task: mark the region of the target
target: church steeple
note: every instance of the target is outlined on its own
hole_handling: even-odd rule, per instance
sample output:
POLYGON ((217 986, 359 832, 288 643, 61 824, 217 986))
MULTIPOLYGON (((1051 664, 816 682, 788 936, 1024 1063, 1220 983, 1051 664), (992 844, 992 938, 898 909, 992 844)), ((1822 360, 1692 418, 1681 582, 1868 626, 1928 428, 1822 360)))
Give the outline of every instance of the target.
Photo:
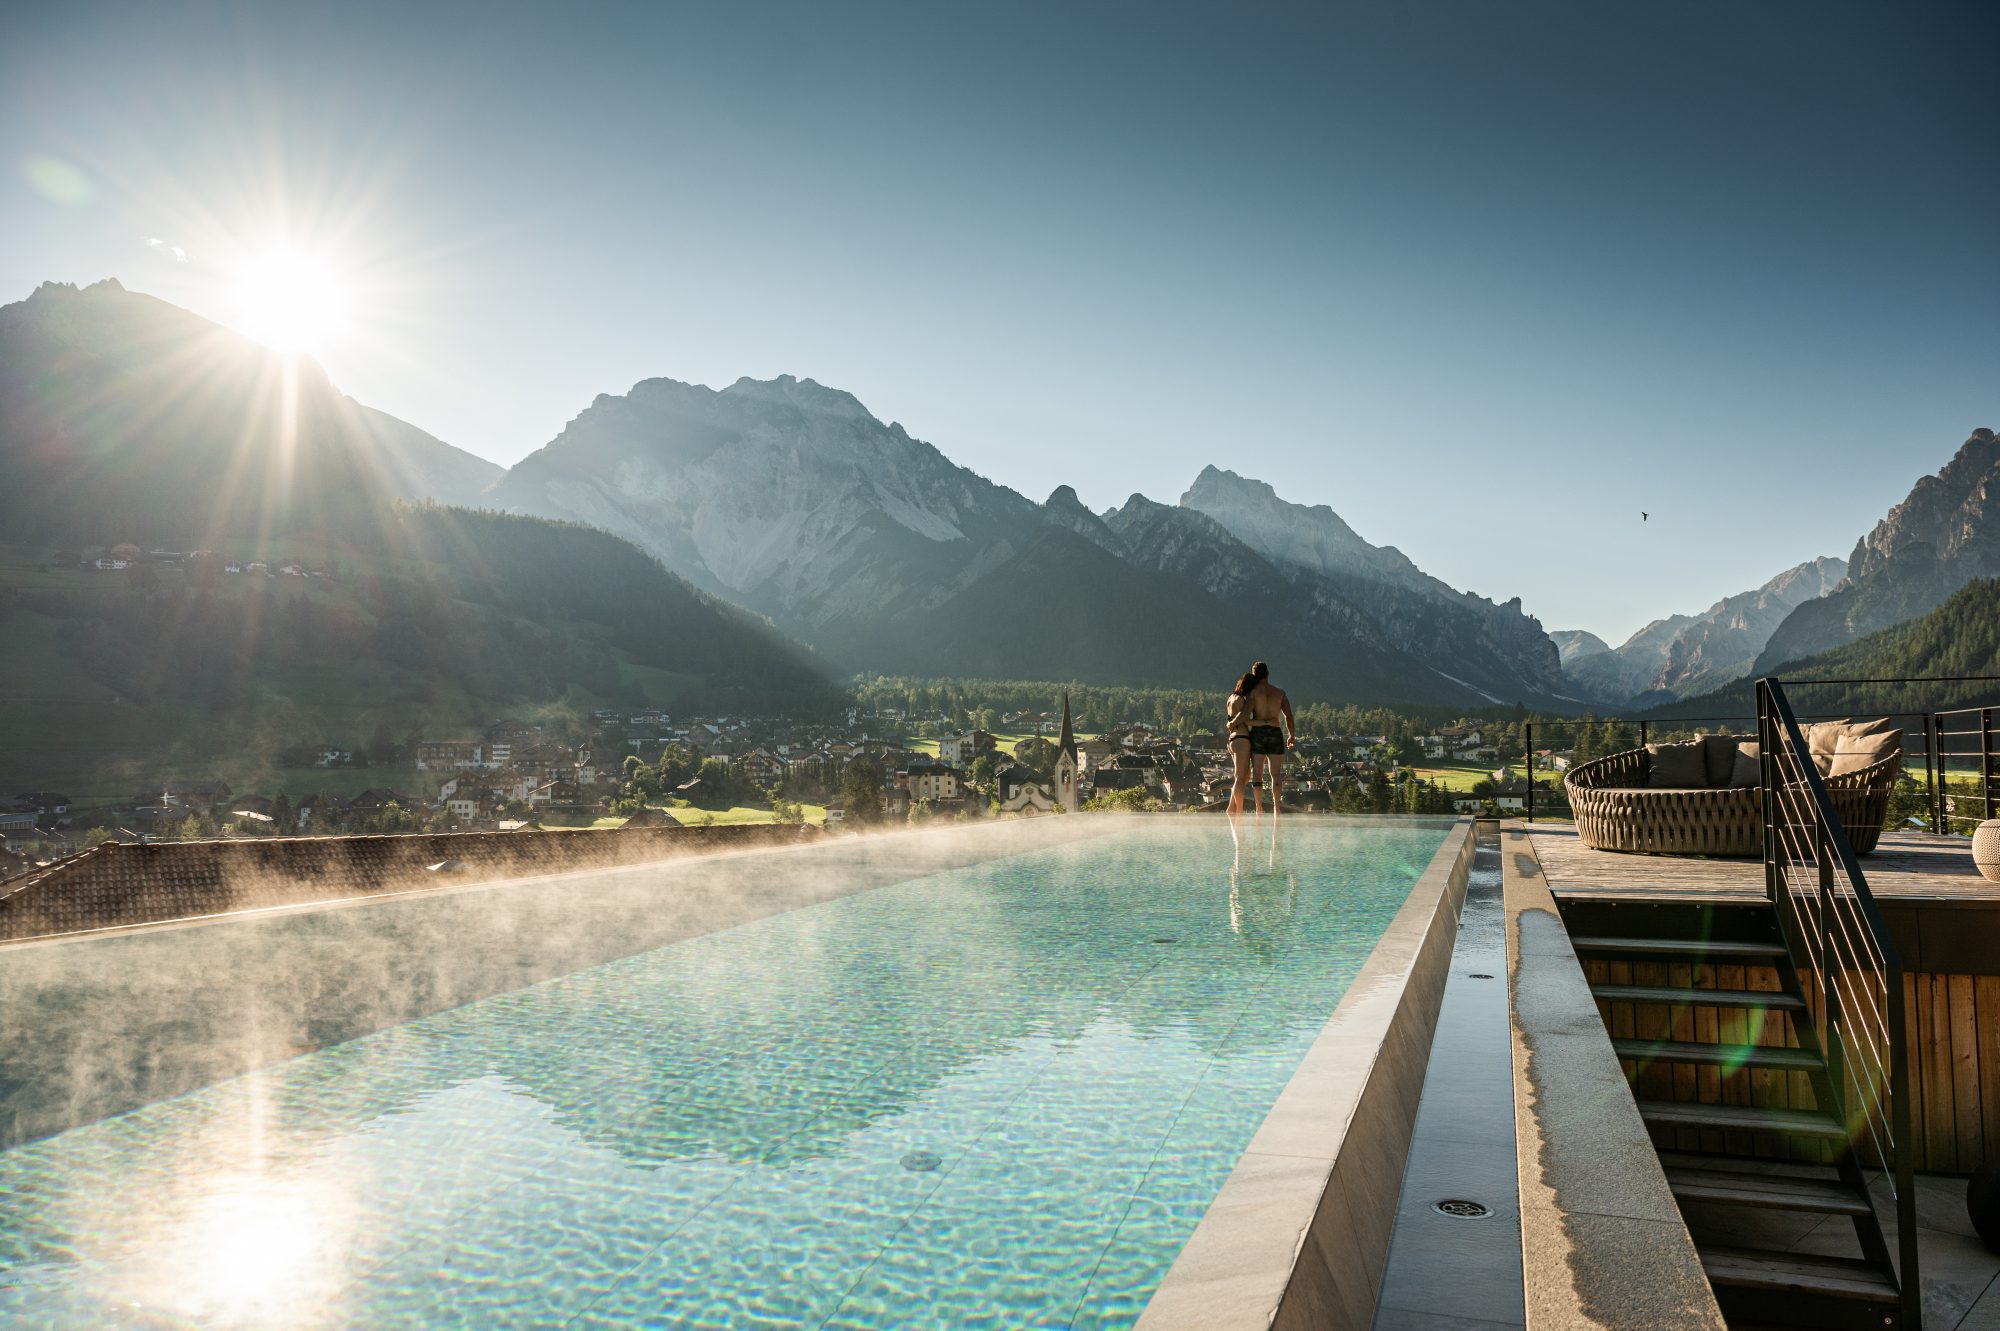
POLYGON ((1064 691, 1062 720, 1054 771, 1056 805, 1073 813, 1078 807, 1078 779, 1080 770, 1078 752, 1074 737, 1069 695, 1064 691))

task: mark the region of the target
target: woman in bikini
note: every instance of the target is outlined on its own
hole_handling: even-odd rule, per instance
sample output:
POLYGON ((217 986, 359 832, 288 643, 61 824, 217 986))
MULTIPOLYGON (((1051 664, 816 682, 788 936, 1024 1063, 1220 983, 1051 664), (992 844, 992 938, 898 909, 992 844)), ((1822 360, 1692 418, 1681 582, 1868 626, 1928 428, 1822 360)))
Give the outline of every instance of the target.
MULTIPOLYGON (((1251 749, 1250 730, 1253 718, 1251 696, 1258 682, 1254 673, 1246 672, 1226 700, 1226 727, 1227 745, 1234 765, 1232 790, 1227 812, 1233 817, 1243 813, 1244 798, 1251 776, 1251 749)), ((1253 802, 1253 814, 1262 812, 1253 802)))

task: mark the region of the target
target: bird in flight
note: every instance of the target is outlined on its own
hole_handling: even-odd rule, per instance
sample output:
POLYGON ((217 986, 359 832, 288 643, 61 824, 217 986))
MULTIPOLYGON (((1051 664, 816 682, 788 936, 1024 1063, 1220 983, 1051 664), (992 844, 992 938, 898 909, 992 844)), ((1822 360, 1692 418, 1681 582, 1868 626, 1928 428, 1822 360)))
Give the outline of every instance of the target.
POLYGON ((1642 511, 1642 522, 1649 520, 1649 515, 1646 511, 1642 511))

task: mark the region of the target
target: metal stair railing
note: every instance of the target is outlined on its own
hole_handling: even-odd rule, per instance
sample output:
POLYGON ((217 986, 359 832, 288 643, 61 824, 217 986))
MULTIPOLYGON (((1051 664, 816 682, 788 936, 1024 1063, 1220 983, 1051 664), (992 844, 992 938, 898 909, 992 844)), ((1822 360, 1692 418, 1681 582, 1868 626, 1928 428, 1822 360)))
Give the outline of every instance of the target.
MULTIPOLYGON (((1904 1329, 1920 1329, 1921 1312, 1915 1193, 1910 1146, 1910 1098, 1903 966, 1780 681, 1767 677, 1756 682, 1762 770, 1763 852, 1767 892, 1813 1017, 1819 1027, 1834 1104, 1826 1106, 1847 1128, 1843 1167, 1859 1181, 1863 1161, 1879 1169, 1893 1191, 1898 1244, 1897 1271, 1904 1329)), ((1880 1226, 1880 1206, 1871 1190, 1867 1197, 1880 1226)))

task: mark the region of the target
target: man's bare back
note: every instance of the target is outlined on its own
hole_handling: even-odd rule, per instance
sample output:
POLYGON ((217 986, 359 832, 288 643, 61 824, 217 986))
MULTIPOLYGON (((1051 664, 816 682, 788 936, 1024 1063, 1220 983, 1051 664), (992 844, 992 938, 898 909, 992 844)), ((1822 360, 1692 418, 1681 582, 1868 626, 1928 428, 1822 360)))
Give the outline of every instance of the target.
POLYGON ((1296 741, 1296 723, 1288 696, 1284 690, 1270 683, 1268 679, 1259 682, 1249 695, 1252 725, 1277 727, 1282 721, 1291 740, 1296 741))

